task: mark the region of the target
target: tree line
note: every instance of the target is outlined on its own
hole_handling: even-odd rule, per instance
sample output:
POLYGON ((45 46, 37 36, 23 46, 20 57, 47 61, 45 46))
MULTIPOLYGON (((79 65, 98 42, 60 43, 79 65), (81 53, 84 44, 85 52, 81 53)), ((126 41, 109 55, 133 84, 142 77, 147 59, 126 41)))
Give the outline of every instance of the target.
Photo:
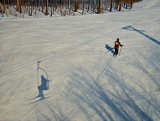
POLYGON ((74 15, 74 12, 76 12, 79 10, 83 11, 80 13, 83 15, 85 10, 86 12, 91 11, 91 13, 95 13, 100 14, 105 12, 103 11, 107 11, 112 12, 113 9, 115 9, 120 12, 122 7, 126 9, 132 9, 134 3, 141 1, 142 0, 0 0, 0 12, 3 14, 12 14, 16 15, 17 13, 17 12, 21 14, 26 12, 27 10, 30 16, 31 16, 34 14, 36 15, 36 11, 40 11, 46 15, 46 16, 51 15, 51 16, 54 15, 55 10, 56 12, 58 11, 61 15, 72 14, 74 15), (34 10, 34 13, 33 12, 34 10))

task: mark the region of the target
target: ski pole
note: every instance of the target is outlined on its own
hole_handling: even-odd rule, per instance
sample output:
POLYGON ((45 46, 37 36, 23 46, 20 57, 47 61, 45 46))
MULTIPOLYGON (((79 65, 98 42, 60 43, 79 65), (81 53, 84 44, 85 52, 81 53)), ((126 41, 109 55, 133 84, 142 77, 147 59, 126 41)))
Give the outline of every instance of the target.
POLYGON ((122 48, 122 45, 119 53, 119 56, 122 48))

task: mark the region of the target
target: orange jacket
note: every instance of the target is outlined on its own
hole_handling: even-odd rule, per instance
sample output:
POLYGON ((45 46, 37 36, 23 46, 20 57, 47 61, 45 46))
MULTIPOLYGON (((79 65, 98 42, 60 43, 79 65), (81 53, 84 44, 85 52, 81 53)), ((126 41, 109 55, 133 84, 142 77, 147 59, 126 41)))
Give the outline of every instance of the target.
POLYGON ((120 44, 121 46, 120 42, 115 41, 115 49, 119 49, 120 44))

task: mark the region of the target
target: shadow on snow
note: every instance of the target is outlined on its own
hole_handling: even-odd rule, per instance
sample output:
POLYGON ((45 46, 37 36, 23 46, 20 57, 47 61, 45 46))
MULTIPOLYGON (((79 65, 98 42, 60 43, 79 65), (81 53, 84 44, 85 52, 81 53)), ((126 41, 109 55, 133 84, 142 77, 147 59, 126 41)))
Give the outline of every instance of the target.
POLYGON ((130 25, 130 26, 125 27, 121 28, 127 30, 131 31, 135 31, 139 33, 152 41, 157 44, 160 45, 160 41, 157 40, 150 36, 145 34, 146 33, 142 33, 145 32, 143 30, 139 30, 135 28, 130 25))
MULTIPOLYGON (((160 112, 159 107, 156 107, 156 105, 159 105, 159 102, 155 101, 152 102, 148 96, 152 98, 151 94, 146 97, 145 95, 144 95, 132 85, 125 83, 123 79, 120 79, 117 73, 114 69, 109 70, 103 75, 99 74, 102 76, 106 76, 110 79, 108 83, 104 86, 103 84, 100 84, 100 80, 95 79, 90 72, 89 72, 83 68, 77 68, 74 70, 78 70, 78 73, 74 72, 72 73, 71 78, 72 82, 70 82, 68 88, 66 92, 66 94, 68 97, 73 99, 73 103, 76 103, 75 109, 77 109, 77 105, 81 111, 81 113, 83 113, 85 118, 90 121, 94 120, 94 115, 98 115, 103 121, 109 120, 113 121, 114 120, 123 120, 130 121, 143 120, 150 121, 154 120, 154 118, 145 108, 147 104, 150 105, 152 110, 154 111, 156 116, 159 117, 160 112), (145 105, 141 106, 137 101, 148 103, 145 105), (110 89, 106 89, 109 85, 110 89)), ((75 116, 77 112, 73 112, 73 108, 71 115, 66 115, 66 118, 70 117, 71 119, 75 116)), ((123 75, 125 76, 129 76, 129 78, 135 77, 131 74, 132 75, 123 75)), ((140 89, 143 88, 141 85, 138 85, 140 89)), ((147 93, 145 89, 143 93, 147 93)))
POLYGON ((114 53, 113 49, 115 49, 106 44, 105 48, 108 50, 106 53, 110 51, 113 55, 114 53))
POLYGON ((38 61, 37 64, 37 85, 39 86, 37 86, 39 94, 37 94, 39 95, 34 98, 39 98, 40 96, 40 99, 30 104, 32 104, 38 102, 44 99, 47 99, 49 97, 45 98, 43 92, 45 90, 49 90, 49 84, 50 80, 48 79, 48 75, 46 71, 42 68, 39 66, 39 65, 41 61, 38 61), (39 73, 40 69, 44 74, 45 75, 41 75, 41 81, 40 81, 38 77, 39 77, 39 73), (41 83, 40 85, 39 82, 41 82, 41 83))

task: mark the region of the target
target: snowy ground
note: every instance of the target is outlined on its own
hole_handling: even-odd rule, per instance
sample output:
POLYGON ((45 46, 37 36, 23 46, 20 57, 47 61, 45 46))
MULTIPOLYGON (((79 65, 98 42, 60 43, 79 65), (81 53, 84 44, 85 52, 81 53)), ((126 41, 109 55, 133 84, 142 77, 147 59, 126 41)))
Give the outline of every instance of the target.
POLYGON ((160 13, 160 0, 143 0, 142 2, 135 4, 133 9, 129 11, 109 13, 99 15, 95 15, 59 17, 53 18, 49 17, 41 18, 0 18, 0 120, 9 121, 29 121, 42 120, 65 121, 106 121, 130 120, 141 121, 154 120, 156 121, 160 119, 160 13), (117 37, 120 38, 120 42, 124 45, 120 54, 114 59, 112 50, 108 52, 108 48, 113 47, 113 44, 117 37), (50 81, 48 90, 43 91, 44 98, 38 96, 39 92, 37 87, 41 84, 41 75, 50 81))

